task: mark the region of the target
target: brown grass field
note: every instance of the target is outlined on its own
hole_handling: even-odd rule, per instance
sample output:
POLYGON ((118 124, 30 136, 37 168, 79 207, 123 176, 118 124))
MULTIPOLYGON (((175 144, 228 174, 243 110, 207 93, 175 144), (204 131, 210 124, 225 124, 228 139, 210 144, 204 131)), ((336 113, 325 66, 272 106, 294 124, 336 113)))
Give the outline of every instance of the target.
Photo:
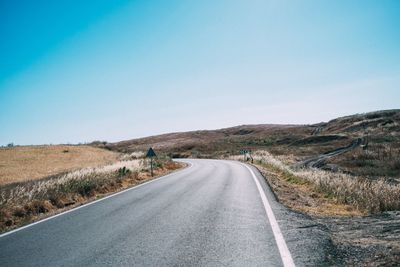
POLYGON ((0 148, 0 185, 39 179, 45 177, 83 168, 90 167, 95 167, 111 163, 118 160, 119 154, 117 153, 89 146, 50 145, 52 146, 26 146, 7 148, 0 148))

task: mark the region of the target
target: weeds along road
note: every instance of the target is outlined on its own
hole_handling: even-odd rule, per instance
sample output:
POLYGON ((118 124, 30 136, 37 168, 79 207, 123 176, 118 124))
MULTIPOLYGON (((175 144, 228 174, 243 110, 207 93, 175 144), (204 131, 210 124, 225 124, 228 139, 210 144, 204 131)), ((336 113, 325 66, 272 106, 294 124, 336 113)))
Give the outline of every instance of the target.
POLYGON ((332 249, 328 235, 322 227, 301 214, 291 212, 276 202, 263 177, 253 168, 238 162, 217 160, 181 160, 190 164, 188 168, 130 189, 116 195, 13 232, 0 235, 0 266, 205 266, 293 266, 293 262, 298 266, 321 266, 329 263, 325 261, 332 249))

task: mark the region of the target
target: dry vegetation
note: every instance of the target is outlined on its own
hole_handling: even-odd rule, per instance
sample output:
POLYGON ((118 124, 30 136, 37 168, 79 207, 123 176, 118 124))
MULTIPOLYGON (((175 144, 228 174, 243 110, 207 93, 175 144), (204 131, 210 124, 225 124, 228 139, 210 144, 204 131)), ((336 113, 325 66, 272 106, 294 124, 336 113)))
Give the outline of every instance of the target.
POLYGON ((245 125, 217 130, 199 131, 166 134, 162 135, 124 141, 116 143, 98 143, 94 145, 121 152, 131 152, 144 149, 150 146, 173 157, 205 157, 212 158, 227 157, 238 154, 241 149, 262 150, 267 150, 275 156, 293 156, 296 161, 301 161, 311 157, 349 145, 354 139, 361 138, 369 140, 365 151, 360 148, 352 152, 345 153, 330 160, 326 163, 335 165, 335 169, 339 169, 344 172, 371 179, 382 177, 389 180, 400 177, 400 165, 399 161, 400 145, 400 110, 388 110, 354 115, 335 119, 328 122, 309 125, 245 125))
MULTIPOLYGON (((284 181, 288 184, 293 184, 292 189, 295 187, 301 191, 308 190, 307 194, 314 197, 314 201, 319 193, 325 199, 322 203, 326 203, 326 198, 335 204, 344 204, 344 211, 352 212, 350 206, 362 213, 373 213, 400 209, 400 184, 389 183, 383 178, 374 180, 339 172, 333 172, 316 169, 295 169, 291 168, 275 157, 266 151, 257 151, 253 156, 255 163, 275 174, 275 177, 284 181)), ((340 209, 336 211, 328 210, 318 203, 321 210, 316 210, 311 204, 305 205, 301 205, 299 209, 307 210, 315 212, 336 214, 340 209)), ((293 206, 293 203, 288 203, 289 206, 293 206)), ((276 183, 276 181, 271 181, 271 183, 276 183)), ((298 207, 299 205, 294 206, 294 208, 298 207)))
POLYGON ((353 173, 361 176, 365 176, 371 178, 382 177, 384 176, 386 180, 396 183, 400 182, 400 142, 380 143, 371 142, 366 150, 357 149, 338 157, 330 159, 327 163, 336 165, 341 167, 344 172, 353 173))
MULTIPOLYGON (((290 167, 296 160, 296 156, 274 156, 265 151, 254 152, 254 163, 264 175, 280 202, 294 210, 311 215, 317 223, 324 225, 331 235, 332 240, 337 250, 335 257, 339 262, 344 262, 346 266, 397 266, 400 258, 399 233, 400 219, 400 184, 383 178, 377 179, 371 179, 339 172, 333 172, 316 169, 294 169, 290 167)), ((232 157, 232 159, 243 160, 243 155, 232 157)))
MULTIPOLYGON (((311 215, 324 216, 356 216, 363 215, 365 212, 358 210, 353 206, 341 203, 330 197, 328 195, 317 190, 313 184, 307 180, 303 179, 292 174, 282 162, 271 156, 272 162, 264 159, 258 159, 254 161, 254 165, 256 166, 266 179, 278 200, 280 202, 293 210, 311 215)), ((243 156, 234 156, 230 159, 239 160, 243 160, 243 156)))
MULTIPOLYGON (((129 154, 121 155, 108 151, 104 151, 98 148, 85 147, 57 146, 56 148, 42 147, 29 147, 30 156, 28 161, 38 172, 48 174, 43 170, 50 170, 49 165, 59 163, 54 169, 64 172, 51 176, 32 179, 21 178, 15 173, 13 179, 20 182, 16 183, 11 179, 7 179, 8 183, 0 186, 0 232, 5 231, 75 206, 82 204, 105 195, 151 179, 148 161, 143 159, 143 152, 137 152, 129 154), (63 162, 64 157, 59 155, 60 150, 62 154, 73 152, 82 160, 80 167, 94 163, 89 167, 77 169, 79 165, 77 161, 63 162), (40 166, 33 166, 34 163, 39 164, 37 160, 33 160, 36 151, 41 159, 40 166), (101 162, 113 161, 113 163, 95 167, 101 162), (76 169, 66 172, 67 168, 76 169), (62 152, 66 148, 70 152, 62 152), (100 157, 96 161, 96 155, 100 157)), ((161 157, 154 162, 155 176, 163 175, 182 166, 166 158, 161 157)), ((6 152, 14 156, 26 150, 18 148, 8 149, 18 149, 17 153, 6 152)), ((21 176, 28 177, 20 171, 21 176)), ((15 159, 11 162, 19 161, 15 159)))
POLYGON ((119 154, 114 152, 88 146, 77 146, 56 145, 52 146, 26 146, 7 148, 0 148, 0 185, 37 179, 87 167, 95 167, 111 163, 117 161, 119 154))
POLYGON ((206 157, 211 158, 225 155, 236 154, 239 149, 247 147, 269 146, 276 142, 287 142, 296 140, 301 137, 310 134, 313 128, 309 126, 285 125, 246 125, 217 130, 209 130, 175 133, 161 135, 112 143, 95 143, 94 146, 104 147, 111 150, 126 153, 138 150, 144 150, 151 146, 158 151, 166 153, 171 157, 206 157))

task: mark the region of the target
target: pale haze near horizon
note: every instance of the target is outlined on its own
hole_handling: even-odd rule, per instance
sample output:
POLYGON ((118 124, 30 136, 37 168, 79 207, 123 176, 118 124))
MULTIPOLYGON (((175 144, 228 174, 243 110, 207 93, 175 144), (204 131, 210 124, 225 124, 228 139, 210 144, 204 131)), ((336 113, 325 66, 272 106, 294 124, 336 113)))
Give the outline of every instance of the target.
POLYGON ((341 116, 377 110, 399 108, 400 92, 398 87, 400 80, 400 3, 395 1, 129 1, 96 1, 83 4, 78 1, 33 1, 18 5, 12 1, 3 1, 0 5, 0 93, 0 146, 8 143, 23 144, 76 143, 97 140, 115 141, 170 132, 220 128, 244 124, 280 123, 302 124, 326 121, 341 116))

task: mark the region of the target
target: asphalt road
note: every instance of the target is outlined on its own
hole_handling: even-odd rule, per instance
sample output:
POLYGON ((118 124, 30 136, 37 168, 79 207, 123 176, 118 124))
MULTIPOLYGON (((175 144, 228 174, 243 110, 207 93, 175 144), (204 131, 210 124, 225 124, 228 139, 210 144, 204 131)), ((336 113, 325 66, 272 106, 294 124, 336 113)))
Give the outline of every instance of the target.
POLYGON ((314 265, 326 265, 326 254, 330 249, 329 240, 321 226, 302 215, 290 212, 277 202, 261 175, 254 169, 237 162, 217 160, 184 160, 192 165, 188 168, 139 186, 114 196, 80 208, 15 232, 0 236, 0 266, 284 266, 291 266, 291 259, 297 266, 314 265), (274 226, 265 204, 270 206, 270 210, 278 227, 274 226))

